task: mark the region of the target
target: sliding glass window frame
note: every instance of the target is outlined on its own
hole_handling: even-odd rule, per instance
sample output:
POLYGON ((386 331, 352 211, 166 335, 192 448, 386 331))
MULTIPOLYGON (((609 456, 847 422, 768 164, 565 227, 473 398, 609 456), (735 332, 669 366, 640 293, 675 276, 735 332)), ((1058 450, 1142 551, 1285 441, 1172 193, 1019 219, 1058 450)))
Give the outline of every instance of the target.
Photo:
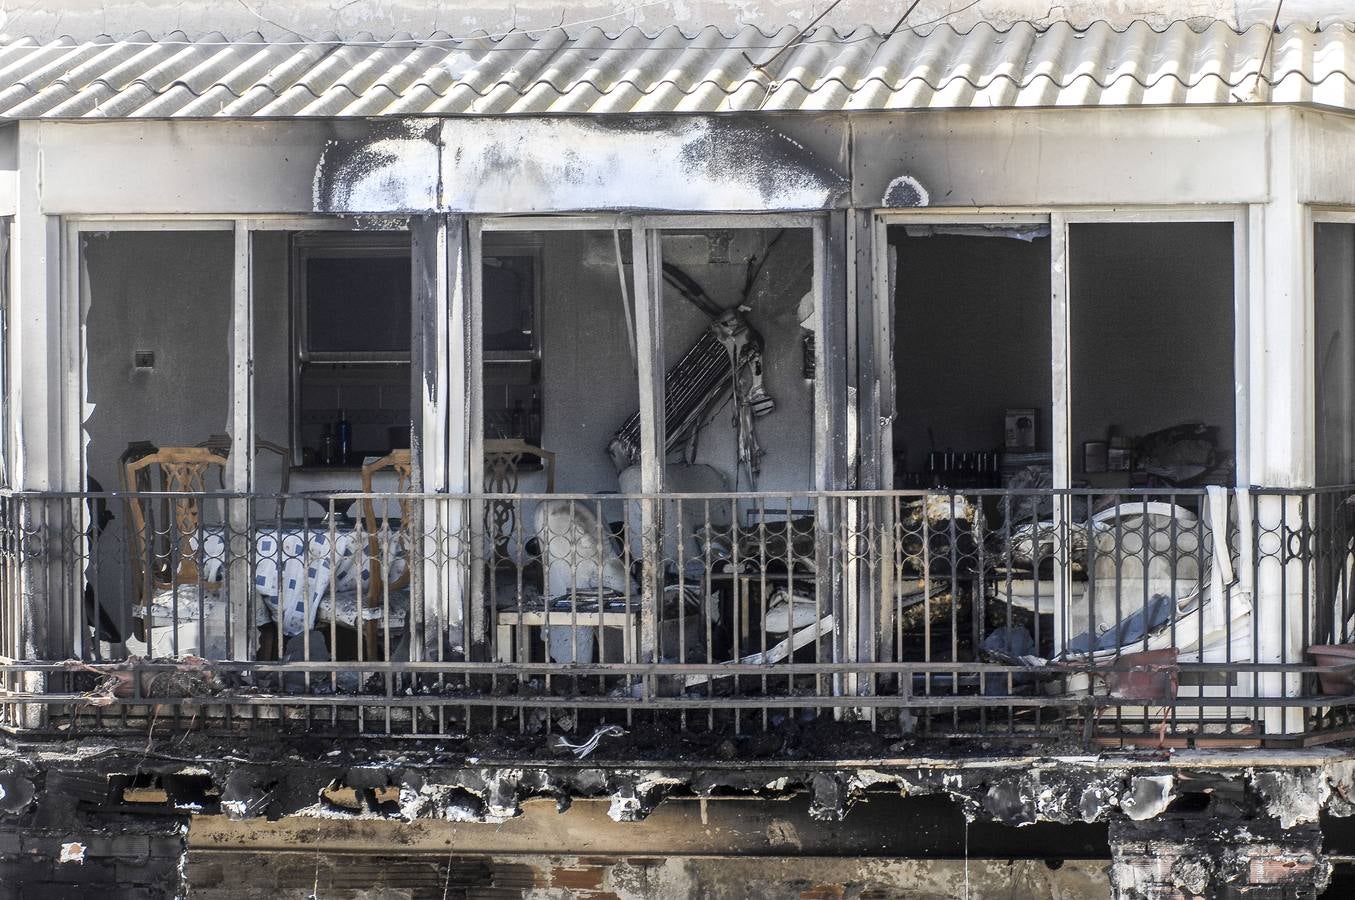
MULTIPOLYGON (((1071 436, 1072 393, 1075 388, 1071 363, 1071 287, 1068 263, 1069 227, 1078 224, 1114 224, 1227 223, 1233 226, 1233 271, 1234 485, 1243 486, 1253 483, 1249 452, 1250 362, 1259 338, 1250 331, 1249 288, 1252 282, 1248 249, 1255 228, 1250 207, 1232 204, 1196 207, 1036 208, 928 210, 876 212, 873 223, 872 250, 876 353, 875 376, 881 386, 881 414, 877 424, 882 487, 893 488, 893 422, 898 409, 894 361, 897 335, 893 333, 895 271, 891 271, 887 230, 890 225, 978 225, 1049 224, 1051 240, 1050 315, 1051 319, 1052 433, 1053 489, 1066 490, 1071 486, 1073 451, 1071 436)), ((1067 638, 1066 621, 1072 586, 1068 541, 1060 541, 1056 564, 1054 646, 1061 647, 1067 638)), ((1070 515, 1064 504, 1055 503, 1054 518, 1056 528, 1064 528, 1070 515)))
POLYGON ((1066 364, 1060 368, 1055 359, 1055 487, 1067 487, 1071 484, 1073 456, 1071 433, 1072 394, 1076 388, 1071 364, 1073 303, 1071 277, 1068 263, 1070 226, 1086 224, 1144 224, 1211 223, 1232 225, 1233 321, 1233 382, 1234 478, 1232 488, 1254 483, 1250 465, 1249 400, 1250 362, 1255 341, 1249 327, 1249 212, 1246 206, 1221 205, 1200 207, 1118 207, 1114 209, 1077 209, 1051 212, 1052 230, 1057 234, 1054 259, 1053 308, 1056 347, 1061 339, 1066 364))
MULTIPOLYGON (((648 495, 664 493, 664 351, 662 333, 662 233, 672 230, 810 228, 813 240, 813 323, 817 333, 822 333, 824 304, 827 300, 827 215, 820 213, 752 213, 746 214, 563 215, 470 217, 468 221, 470 302, 467 317, 468 421, 465 475, 471 493, 480 492, 484 483, 484 405, 483 288, 481 272, 485 232, 594 231, 629 231, 632 237, 632 276, 629 284, 635 329, 641 427, 641 491, 648 495)), ((652 659, 656 642, 655 610, 660 588, 655 560, 647 560, 640 642, 642 658, 652 659)), ((483 572, 473 571, 470 577, 470 641, 487 641, 483 572)), ((831 419, 815 417, 815 489, 824 490, 837 486, 826 482, 825 459, 831 445, 831 419)), ((830 348, 821 340, 816 342, 815 395, 823 397, 822 381, 830 348)), ((642 528, 648 532, 660 527, 661 505, 651 502, 642 504, 642 528)), ((480 546, 483 510, 472 503, 469 514, 473 546, 480 546)), ((659 554, 659 547, 645 552, 659 554)))

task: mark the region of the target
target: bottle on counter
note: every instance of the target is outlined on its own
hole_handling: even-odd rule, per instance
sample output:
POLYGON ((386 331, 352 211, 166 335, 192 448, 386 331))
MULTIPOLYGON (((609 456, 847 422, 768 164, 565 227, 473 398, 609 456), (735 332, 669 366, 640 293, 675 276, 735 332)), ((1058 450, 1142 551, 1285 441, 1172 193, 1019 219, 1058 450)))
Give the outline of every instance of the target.
POLYGON ((319 461, 322 465, 331 466, 335 464, 337 452, 337 447, 332 427, 326 423, 323 431, 320 443, 319 454, 319 461))
POLYGON ((337 425, 337 450, 338 464, 343 465, 348 464, 352 448, 352 434, 351 425, 346 416, 346 411, 342 410, 337 425))

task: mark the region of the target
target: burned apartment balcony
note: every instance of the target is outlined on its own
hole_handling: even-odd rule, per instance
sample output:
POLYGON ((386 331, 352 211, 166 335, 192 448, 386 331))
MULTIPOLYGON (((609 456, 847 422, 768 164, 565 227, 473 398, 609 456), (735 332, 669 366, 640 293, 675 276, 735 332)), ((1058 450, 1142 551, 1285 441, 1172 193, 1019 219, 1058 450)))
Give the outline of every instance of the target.
POLYGON ((1355 488, 1289 491, 1207 488, 1169 491, 1007 490, 664 494, 475 494, 368 493, 264 495, 212 492, 12 493, 2 500, 4 725, 29 736, 152 732, 158 727, 211 734, 268 733, 479 740, 522 754, 564 748, 584 755, 602 739, 638 758, 717 755, 727 737, 766 735, 767 754, 892 753, 932 741, 1014 741, 1058 747, 1252 747, 1331 740, 1350 733, 1355 488))

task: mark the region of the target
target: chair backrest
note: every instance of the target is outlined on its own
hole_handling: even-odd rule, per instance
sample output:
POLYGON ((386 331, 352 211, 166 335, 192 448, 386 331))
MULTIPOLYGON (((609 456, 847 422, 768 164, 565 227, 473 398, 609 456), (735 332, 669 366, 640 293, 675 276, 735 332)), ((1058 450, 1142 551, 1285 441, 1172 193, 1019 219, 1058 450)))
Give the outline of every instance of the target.
MULTIPOLYGON (((374 492, 374 476, 376 472, 388 469, 394 470, 397 480, 395 493, 407 493, 412 487, 412 462, 411 451, 407 449, 392 450, 385 456, 364 465, 361 473, 363 493, 370 495, 374 492)), ((362 500, 364 523, 367 531, 372 569, 372 577, 369 590, 372 599, 379 598, 380 594, 378 534, 381 520, 385 520, 387 511, 383 502, 382 515, 378 517, 375 498, 368 496, 362 500)), ((401 520, 400 529, 407 531, 413 527, 413 505, 408 499, 400 499, 399 503, 401 520)))
MULTIPOLYGON (((280 460, 280 490, 284 495, 289 491, 289 478, 292 460, 290 448, 280 444, 256 437, 255 442, 255 458, 261 453, 275 454, 280 460)), ((228 454, 232 446, 232 438, 227 434, 213 434, 196 446, 210 449, 224 456, 228 454)), ((224 466, 219 480, 222 489, 225 489, 224 466)))
MULTIPOLYGON (((362 500, 364 521, 368 542, 368 563, 370 576, 367 593, 363 602, 364 608, 375 609, 381 607, 385 582, 382 569, 380 526, 372 493, 375 472, 393 468, 397 478, 396 493, 405 493, 411 489, 413 468, 411 450, 399 449, 362 466, 362 493, 369 495, 362 500)), ((378 622, 368 618, 361 629, 365 640, 360 653, 365 658, 375 658, 378 650, 378 622)), ((400 530, 408 535, 414 527, 414 504, 402 498, 399 502, 401 519, 400 530)), ((389 585, 390 590, 402 589, 408 582, 415 562, 411 559, 399 580, 389 585)), ((387 510, 384 501, 381 519, 385 519, 387 510)))
MULTIPOLYGON (((545 493, 553 493, 555 489, 556 467, 556 454, 520 439, 493 439, 484 441, 484 491, 493 494, 510 494, 519 491, 522 460, 527 457, 534 457, 541 461, 546 477, 545 493)), ((491 538, 496 559, 507 557, 510 543, 518 524, 519 507, 513 500, 499 499, 488 503, 485 509, 485 531, 491 538)))
POLYGON ((487 493, 514 493, 519 487, 521 464, 524 457, 534 457, 541 460, 546 474, 545 492, 550 493, 555 491, 556 453, 533 445, 521 439, 492 439, 483 441, 484 457, 484 488, 487 493))
POLYGON ((131 538, 128 542, 137 595, 146 602, 148 591, 183 584, 196 584, 200 579, 192 543, 202 527, 201 495, 208 490, 208 478, 213 467, 223 469, 226 459, 217 452, 203 447, 163 447, 124 463, 124 486, 129 492, 126 499, 131 538), (179 492, 182 496, 155 498, 139 496, 141 491, 179 492), (162 511, 159 525, 151 505, 159 498, 162 511))
MULTIPOLYGON (((411 451, 407 449, 392 450, 385 456, 363 465, 361 472, 363 494, 373 494, 374 473, 391 468, 396 473, 397 481, 396 493, 404 493, 410 490, 412 482, 412 460, 411 451)), ((377 527, 377 517, 373 499, 369 497, 363 501, 365 522, 369 533, 374 535, 377 527)), ((409 500, 401 500, 402 522, 407 519, 410 505, 409 500)))

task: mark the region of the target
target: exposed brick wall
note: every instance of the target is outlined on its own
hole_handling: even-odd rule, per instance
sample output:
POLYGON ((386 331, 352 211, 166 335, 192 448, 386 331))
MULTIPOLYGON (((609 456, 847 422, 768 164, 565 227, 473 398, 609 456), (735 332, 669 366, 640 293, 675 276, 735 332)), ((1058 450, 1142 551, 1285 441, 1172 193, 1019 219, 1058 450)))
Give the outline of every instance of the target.
POLYGON ((691 896, 717 900, 843 900, 847 898, 907 898, 911 900, 954 900, 967 895, 971 900, 1105 900, 1108 891, 1104 860, 1070 861, 1056 867, 1030 860, 906 860, 865 857, 643 857, 527 855, 393 854, 384 846, 370 854, 291 851, 191 850, 189 856, 189 900, 461 900, 506 900, 549 897, 553 900, 685 900, 691 896))
POLYGON ((185 834, 180 820, 140 816, 122 816, 107 820, 85 820, 74 816, 68 826, 0 823, 0 900, 173 900, 184 894, 185 834))
POLYGON ((1239 822, 1168 814, 1143 823, 1124 822, 1113 824, 1110 832, 1112 854, 1111 881, 1115 900, 1310 900, 1319 896, 1328 883, 1329 869, 1322 855, 1322 833, 1317 825, 1301 825, 1284 831, 1272 820, 1257 818, 1239 822))

